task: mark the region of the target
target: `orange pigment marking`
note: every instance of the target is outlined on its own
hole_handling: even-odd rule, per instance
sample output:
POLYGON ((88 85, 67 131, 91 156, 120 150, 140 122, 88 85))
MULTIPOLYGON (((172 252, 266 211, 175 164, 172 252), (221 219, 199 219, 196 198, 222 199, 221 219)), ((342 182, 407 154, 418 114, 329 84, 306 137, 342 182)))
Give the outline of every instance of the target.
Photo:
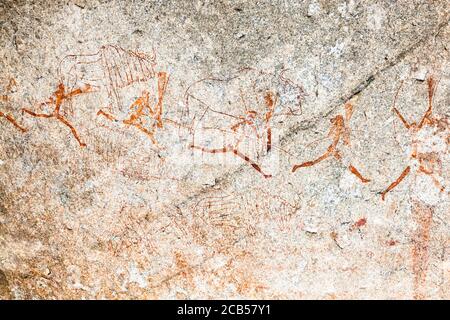
POLYGON ((11 123, 18 129, 22 132, 26 132, 27 130, 27 129, 18 124, 16 120, 10 115, 9 114, 5 114, 2 112, 0 112, 0 117, 3 117, 11 123))
POLYGON ((372 180, 363 177, 360 173, 354 166, 350 164, 349 167, 349 169, 351 172, 352 173, 361 180, 362 183, 366 183, 371 181, 372 180))
POLYGON ((9 92, 11 92, 14 86, 15 87, 17 86, 17 84, 14 78, 10 78, 8 85, 6 86, 6 90, 9 92))
POLYGON ((428 89, 428 108, 419 124, 418 129, 422 128, 425 123, 428 122, 433 122, 431 121, 432 107, 432 103, 433 97, 437 87, 437 82, 434 78, 430 77, 427 79, 428 89))
POLYGON ((353 230, 357 229, 365 225, 366 225, 367 221, 367 219, 366 218, 362 218, 360 219, 354 223, 350 229, 353 230))
POLYGON ((418 228, 414 236, 412 251, 412 269, 414 276, 414 299, 424 299, 425 297, 423 291, 426 281, 429 256, 429 248, 430 234, 433 212, 432 208, 416 202, 413 207, 413 215, 418 225, 418 228))
POLYGON ((167 89, 168 81, 169 80, 167 74, 164 72, 159 72, 158 75, 158 101, 157 105, 158 107, 156 111, 156 119, 158 124, 158 128, 162 128, 163 124, 162 119, 163 103, 163 98, 167 89))
POLYGON ((407 129, 409 129, 411 126, 405 119, 398 110, 394 107, 393 109, 396 114, 407 129))
POLYGON ((387 245, 392 246, 394 246, 398 244, 398 241, 392 239, 388 241, 387 240, 387 245))
POLYGON ((382 198, 383 202, 385 200, 385 196, 386 194, 397 186, 410 172, 410 166, 409 166, 405 168, 401 174, 395 181, 390 184, 386 190, 381 193, 382 198))
POLYGON ((22 108, 22 111, 34 117, 45 118, 55 118, 62 123, 68 127, 71 131, 74 137, 78 142, 81 147, 86 147, 86 144, 82 142, 76 130, 72 124, 60 114, 60 109, 64 100, 68 100, 77 95, 91 92, 91 86, 87 85, 83 88, 78 88, 70 92, 65 93, 65 87, 61 82, 57 89, 53 94, 53 96, 49 98, 47 102, 40 103, 40 106, 44 105, 53 104, 55 105, 53 112, 49 114, 43 113, 36 113, 26 108, 22 108))
POLYGON ((305 162, 301 164, 295 165, 293 167, 292 172, 294 172, 298 169, 304 167, 309 167, 314 165, 326 159, 331 155, 337 155, 336 148, 339 141, 344 130, 344 118, 340 115, 339 115, 331 119, 332 126, 330 129, 329 135, 335 134, 334 135, 332 144, 328 147, 326 152, 315 160, 305 162))
POLYGON ((268 109, 268 111, 265 116, 265 118, 267 129, 267 146, 266 148, 267 152, 271 151, 272 145, 272 134, 270 124, 270 122, 273 117, 275 109, 275 102, 273 98, 273 94, 271 92, 267 92, 264 97, 265 102, 268 109))
POLYGON ((116 119, 110 114, 102 110, 100 110, 97 112, 97 116, 101 115, 105 117, 111 121, 116 121, 116 119))
MULTIPOLYGON (((147 135, 155 146, 159 146, 154 136, 154 129, 153 125, 150 129, 145 128, 142 121, 142 117, 150 116, 155 119, 157 123, 156 125, 159 129, 163 127, 162 115, 163 105, 163 98, 167 88, 168 80, 167 74, 164 72, 158 72, 158 100, 154 109, 151 108, 149 100, 149 93, 146 91, 143 92, 142 96, 138 98, 128 108, 134 111, 129 115, 128 119, 122 120, 125 125, 133 126, 147 135), (144 112, 148 110, 148 114, 144 112)), ((97 115, 101 115, 111 121, 118 121, 113 115, 102 110, 98 110, 97 115)))
POLYGON ((265 174, 257 163, 252 160, 247 156, 241 153, 241 152, 234 148, 230 147, 226 147, 215 149, 210 149, 198 146, 192 145, 191 144, 190 148, 200 150, 203 152, 215 154, 218 153, 225 153, 229 152, 242 159, 251 165, 252 167, 266 178, 270 178, 273 176, 269 174, 265 174))

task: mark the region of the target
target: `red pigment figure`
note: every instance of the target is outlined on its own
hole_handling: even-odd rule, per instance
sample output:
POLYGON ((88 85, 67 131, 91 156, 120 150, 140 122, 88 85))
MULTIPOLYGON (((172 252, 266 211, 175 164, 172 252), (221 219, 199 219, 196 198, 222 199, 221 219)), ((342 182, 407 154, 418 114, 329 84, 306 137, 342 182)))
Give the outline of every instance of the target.
MULTIPOLYGON (((349 122, 353 113, 353 107, 351 103, 346 103, 344 107, 345 109, 345 120, 342 115, 338 115, 331 119, 330 121, 332 125, 327 136, 332 138, 332 144, 328 147, 326 152, 315 160, 309 161, 293 166, 292 172, 294 172, 300 168, 306 167, 310 167, 330 157, 330 156, 334 156, 338 160, 342 159, 341 153, 337 149, 337 147, 342 138, 344 145, 349 146, 350 144, 350 129, 348 125, 349 122)), ((363 177, 361 174, 352 164, 349 164, 348 168, 350 172, 356 176, 362 183, 366 183, 372 180, 363 177)))
POLYGON ((69 127, 73 135, 82 147, 86 146, 79 136, 78 132, 62 113, 62 106, 65 101, 69 101, 75 96, 87 93, 100 91, 106 89, 110 103, 106 111, 100 109, 96 114, 105 116, 108 120, 117 121, 117 116, 113 115, 114 111, 118 113, 123 109, 120 97, 119 90, 139 82, 145 82, 157 78, 158 82, 157 86, 158 92, 154 106, 148 91, 144 90, 141 95, 131 104, 129 117, 121 120, 124 124, 136 127, 150 137, 152 142, 156 144, 153 135, 154 129, 162 127, 162 102, 167 86, 168 78, 165 72, 154 72, 156 55, 149 56, 140 52, 124 49, 118 46, 110 45, 104 45, 96 53, 88 54, 68 55, 61 60, 58 73, 60 79, 57 89, 47 101, 40 103, 38 107, 49 106, 54 106, 53 112, 49 113, 35 112, 25 108, 21 109, 26 113, 35 117, 56 119, 69 127), (144 121, 145 116, 151 117, 154 121, 148 130, 144 121))
POLYGON ((27 130, 27 129, 20 125, 18 123, 15 119, 15 118, 10 115, 11 114, 6 114, 0 111, 0 118, 3 117, 12 124, 18 129, 23 132, 26 132, 27 130))
POLYGON ((400 86, 394 100, 393 110, 404 126, 409 132, 411 137, 409 158, 410 162, 397 178, 381 193, 382 200, 385 200, 387 194, 403 181, 410 173, 415 173, 413 183, 415 191, 411 196, 412 210, 412 215, 418 226, 413 235, 412 256, 412 269, 414 276, 414 299, 422 299, 426 297, 425 290, 427 271, 429 264, 429 246, 431 226, 433 221, 434 207, 441 201, 440 196, 445 196, 445 187, 439 177, 442 173, 442 162, 448 162, 448 146, 450 141, 449 118, 433 115, 433 99, 435 95, 438 83, 432 75, 427 78, 428 106, 419 123, 410 123, 406 120, 395 106, 396 99, 401 88, 400 86), (436 188, 429 188, 430 182, 436 188))
POLYGON ((38 113, 30 110, 26 108, 23 108, 22 111, 34 117, 45 118, 52 118, 56 119, 61 122, 68 127, 71 131, 75 139, 77 140, 81 147, 85 147, 87 145, 83 142, 82 142, 75 127, 61 114, 61 107, 64 100, 68 100, 74 97, 74 96, 89 92, 92 92, 90 86, 88 85, 83 88, 76 89, 69 92, 66 92, 65 84, 60 83, 57 89, 50 98, 46 101, 39 104, 40 107, 48 105, 54 105, 54 110, 50 113, 38 113))
MULTIPOLYGON (((0 118, 4 118, 9 122, 15 127, 23 133, 27 131, 28 130, 21 125, 17 122, 17 121, 11 114, 0 111, 0 118)), ((15 79, 11 78, 10 77, 8 85, 6 87, 7 94, 4 94, 0 96, 0 101, 4 102, 6 103, 10 101, 9 93, 12 93, 14 88, 17 87, 17 83, 16 83, 15 79)))
POLYGON ((439 190, 444 191, 444 188, 435 176, 436 172, 435 166, 442 167, 442 162, 441 158, 447 154, 450 137, 449 130, 449 120, 445 117, 432 116, 433 99, 437 86, 436 80, 431 76, 427 79, 428 91, 428 108, 418 124, 416 122, 408 123, 395 106, 395 98, 393 109, 395 113, 409 132, 411 136, 411 150, 410 159, 414 162, 404 169, 398 178, 387 187, 381 194, 383 200, 385 200, 386 194, 395 188, 411 171, 413 166, 416 172, 425 174, 430 176, 439 190))
MULTIPOLYGON (((243 151, 242 144, 251 143, 256 140, 255 145, 263 143, 265 153, 270 152, 273 148, 272 122, 276 116, 297 116, 301 114, 301 101, 304 96, 303 88, 283 76, 284 71, 277 75, 267 73, 250 68, 245 68, 240 70, 233 76, 226 78, 210 77, 197 81, 188 88, 185 95, 186 103, 186 113, 196 125, 191 126, 193 141, 190 146, 192 149, 211 154, 228 153, 243 160, 264 177, 269 179, 272 175, 266 173, 261 169, 261 165, 248 154, 243 151), (207 135, 211 135, 209 145, 202 145, 195 141, 194 131, 199 128, 207 135), (227 135, 231 137, 231 141, 217 143, 220 138, 227 135), (212 148, 210 144, 216 144, 212 148)), ((259 157, 257 150, 254 156, 259 157)))

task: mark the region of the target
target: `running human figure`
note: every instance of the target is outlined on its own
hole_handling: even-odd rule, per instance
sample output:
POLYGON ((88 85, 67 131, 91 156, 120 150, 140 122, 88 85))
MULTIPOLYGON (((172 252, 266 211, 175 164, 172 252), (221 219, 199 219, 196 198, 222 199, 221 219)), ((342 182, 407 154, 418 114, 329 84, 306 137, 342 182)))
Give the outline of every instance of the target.
MULTIPOLYGON (((299 164, 293 166, 292 172, 296 172, 299 168, 309 167, 313 166, 326 159, 330 157, 333 157, 341 162, 342 158, 340 153, 337 148, 340 141, 342 140, 344 145, 349 146, 350 144, 350 129, 349 125, 348 125, 353 113, 353 105, 350 103, 346 103, 344 107, 345 109, 345 118, 341 115, 337 115, 330 120, 331 124, 332 124, 329 132, 327 136, 332 138, 332 142, 325 153, 313 160, 309 161, 299 164)), ((357 168, 350 163, 348 166, 349 171, 353 174, 363 183, 367 183, 371 181, 370 179, 366 178, 361 174, 357 168)))

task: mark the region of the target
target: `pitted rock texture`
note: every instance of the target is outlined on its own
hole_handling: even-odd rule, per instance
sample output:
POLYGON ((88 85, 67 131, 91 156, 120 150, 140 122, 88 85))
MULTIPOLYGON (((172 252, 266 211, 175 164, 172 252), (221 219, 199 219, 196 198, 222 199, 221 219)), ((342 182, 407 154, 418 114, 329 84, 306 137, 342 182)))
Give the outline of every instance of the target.
POLYGON ((209 298, 296 299, 450 299, 449 125, 450 109, 449 27, 450 7, 448 1, 241 1, 5 1, 0 2, 0 297, 4 299, 205 299, 209 298))

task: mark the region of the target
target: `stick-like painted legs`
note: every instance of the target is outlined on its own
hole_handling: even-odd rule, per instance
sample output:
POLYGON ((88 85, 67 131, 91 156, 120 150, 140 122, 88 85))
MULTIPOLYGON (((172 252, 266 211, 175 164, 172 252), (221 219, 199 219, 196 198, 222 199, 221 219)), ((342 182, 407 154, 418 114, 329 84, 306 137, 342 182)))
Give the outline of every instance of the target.
POLYGON ((162 118, 163 108, 163 98, 165 94, 167 87, 169 79, 166 72, 159 72, 158 75, 158 98, 157 107, 155 111, 156 115, 157 124, 158 128, 162 128, 163 126, 162 118))
POLYGON ((399 177, 393 182, 389 185, 387 189, 381 193, 382 199, 384 202, 386 194, 397 186, 410 172, 410 166, 407 166, 403 171, 399 177))
POLYGON ((60 109, 62 104, 64 100, 70 99, 75 96, 80 94, 92 92, 92 88, 88 85, 83 88, 78 88, 67 93, 65 93, 65 88, 63 84, 59 84, 58 89, 54 92, 53 96, 49 98, 47 102, 41 103, 40 106, 45 105, 49 105, 54 104, 55 106, 53 112, 49 114, 45 113, 36 113, 26 108, 22 108, 22 111, 34 117, 43 118, 54 118, 56 119, 65 125, 70 129, 72 134, 82 148, 87 145, 80 139, 80 137, 74 126, 63 116, 60 113, 60 109))
POLYGON ((314 165, 328 158, 334 151, 334 150, 331 145, 326 152, 321 156, 314 160, 305 162, 301 164, 293 166, 292 172, 294 172, 300 168, 305 167, 309 167, 314 165))
POLYGON ((86 147, 86 143, 82 142, 76 130, 69 121, 59 114, 57 114, 56 117, 59 121, 66 125, 71 131, 74 137, 78 142, 81 147, 86 147))

